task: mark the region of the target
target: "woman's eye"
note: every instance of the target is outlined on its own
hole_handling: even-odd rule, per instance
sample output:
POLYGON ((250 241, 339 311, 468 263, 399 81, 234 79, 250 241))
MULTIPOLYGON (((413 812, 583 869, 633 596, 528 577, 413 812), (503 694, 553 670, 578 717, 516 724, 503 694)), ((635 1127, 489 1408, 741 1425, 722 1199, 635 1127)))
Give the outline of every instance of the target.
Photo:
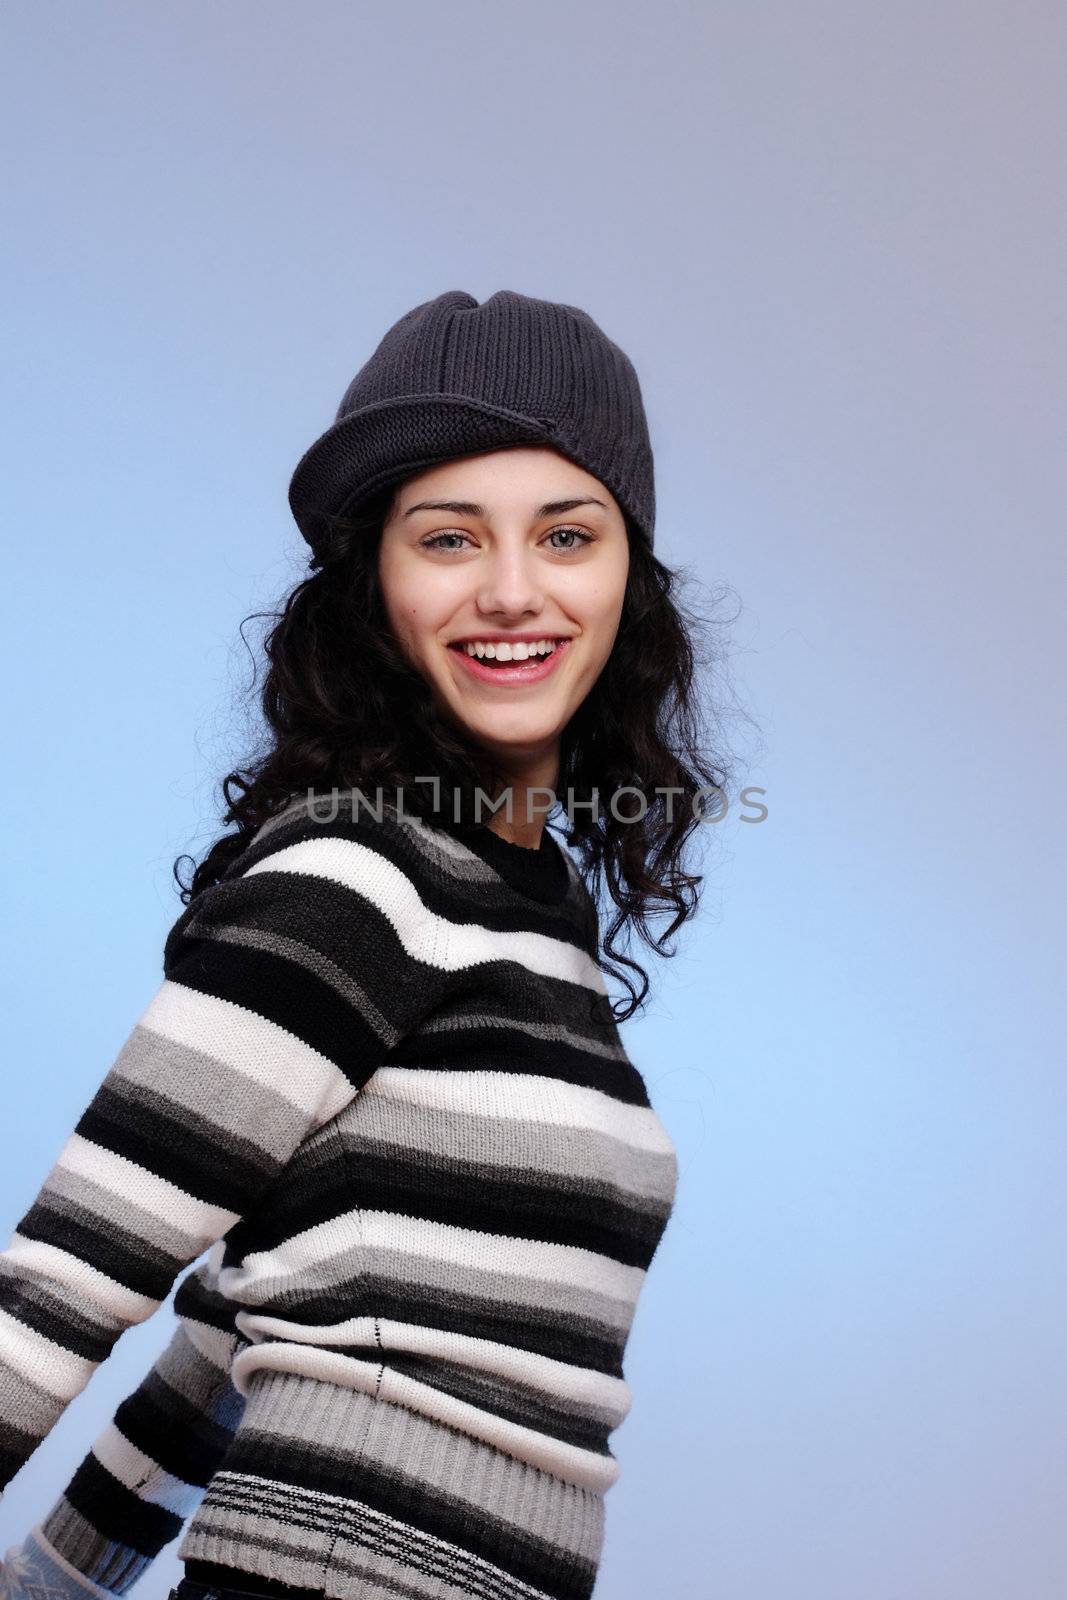
MULTIPOLYGON (((562 527, 553 530, 547 537, 552 540, 558 535, 570 535, 583 544, 593 543, 593 537, 581 529, 574 527, 562 527)), ((580 547, 578 543, 570 543, 564 546, 556 545, 555 549, 566 550, 572 550, 580 547)))
MULTIPOLYGON (((424 548, 430 549, 437 548, 445 548, 440 541, 449 539, 462 540, 467 536, 457 531, 447 531, 428 537, 420 542, 424 548)), ((454 549, 459 547, 452 545, 447 548, 454 549)))

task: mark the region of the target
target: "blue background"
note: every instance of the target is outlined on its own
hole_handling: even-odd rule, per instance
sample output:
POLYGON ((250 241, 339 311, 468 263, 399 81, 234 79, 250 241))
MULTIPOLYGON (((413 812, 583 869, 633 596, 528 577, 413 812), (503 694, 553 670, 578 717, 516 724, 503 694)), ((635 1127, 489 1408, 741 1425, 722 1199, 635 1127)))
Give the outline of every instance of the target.
MULTIPOLYGON (((635 360, 645 390, 659 477, 658 553, 705 586, 727 656, 716 687, 743 781, 766 788, 764 824, 731 815, 703 836, 707 894, 673 961, 656 964, 654 1007, 623 1033, 682 1156, 678 1207, 643 1294, 628 1357, 635 1406, 620 1431, 598 1600, 1004 1600, 1060 1600, 1067 1580, 1067 1317, 1063 943, 1065 250, 1064 13, 1056 4, 900 0, 891 8, 826 0, 411 5, 8 2, 4 9, 3 384, 6 1077, 0 1234, 15 1226, 161 975, 162 937, 179 911, 170 862, 214 838, 218 779, 251 749, 240 619, 279 601, 307 559, 284 498, 291 470, 386 327, 407 308, 446 289, 513 290, 585 306, 635 360)), ((172 1332, 171 1305, 128 1333, 8 1490, 0 1514, 0 1549, 23 1537, 172 1332)), ((170 1547, 136 1592, 160 1600, 180 1572, 170 1547)))

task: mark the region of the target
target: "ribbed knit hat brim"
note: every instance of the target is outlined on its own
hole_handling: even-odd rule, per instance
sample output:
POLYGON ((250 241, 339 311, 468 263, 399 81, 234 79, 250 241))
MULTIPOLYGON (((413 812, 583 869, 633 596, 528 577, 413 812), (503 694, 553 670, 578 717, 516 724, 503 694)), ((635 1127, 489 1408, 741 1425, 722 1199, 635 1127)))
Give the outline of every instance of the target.
POLYGON ((600 479, 651 544, 656 516, 652 453, 637 375, 630 361, 583 310, 501 290, 481 305, 464 291, 451 291, 413 309, 392 326, 347 388, 333 425, 304 453, 291 478, 289 499, 294 518, 312 549, 323 538, 329 516, 353 512, 365 498, 423 469, 461 456, 520 445, 549 445, 600 479))

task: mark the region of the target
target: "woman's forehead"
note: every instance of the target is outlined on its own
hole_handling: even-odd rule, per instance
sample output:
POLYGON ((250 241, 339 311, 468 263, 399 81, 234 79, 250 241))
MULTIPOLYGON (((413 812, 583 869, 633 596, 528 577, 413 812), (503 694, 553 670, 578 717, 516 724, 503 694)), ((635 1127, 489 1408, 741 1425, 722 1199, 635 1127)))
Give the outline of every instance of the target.
POLYGON ((558 496, 582 492, 594 494, 608 505, 614 503, 610 491, 592 474, 551 447, 539 446, 514 446, 453 458, 433 465, 405 479, 398 485, 393 504, 395 510, 404 510, 422 498, 441 497, 475 499, 487 504, 492 497, 547 499, 550 491, 558 491, 558 496))

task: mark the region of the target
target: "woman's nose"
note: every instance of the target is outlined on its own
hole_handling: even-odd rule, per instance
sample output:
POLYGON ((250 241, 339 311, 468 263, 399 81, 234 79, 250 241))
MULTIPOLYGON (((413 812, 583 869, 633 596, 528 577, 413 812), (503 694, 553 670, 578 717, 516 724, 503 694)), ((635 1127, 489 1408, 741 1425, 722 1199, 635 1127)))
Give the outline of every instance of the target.
POLYGON ((485 613, 516 615, 541 609, 545 598, 533 565, 522 552, 492 555, 483 574, 477 597, 479 608, 485 613))

